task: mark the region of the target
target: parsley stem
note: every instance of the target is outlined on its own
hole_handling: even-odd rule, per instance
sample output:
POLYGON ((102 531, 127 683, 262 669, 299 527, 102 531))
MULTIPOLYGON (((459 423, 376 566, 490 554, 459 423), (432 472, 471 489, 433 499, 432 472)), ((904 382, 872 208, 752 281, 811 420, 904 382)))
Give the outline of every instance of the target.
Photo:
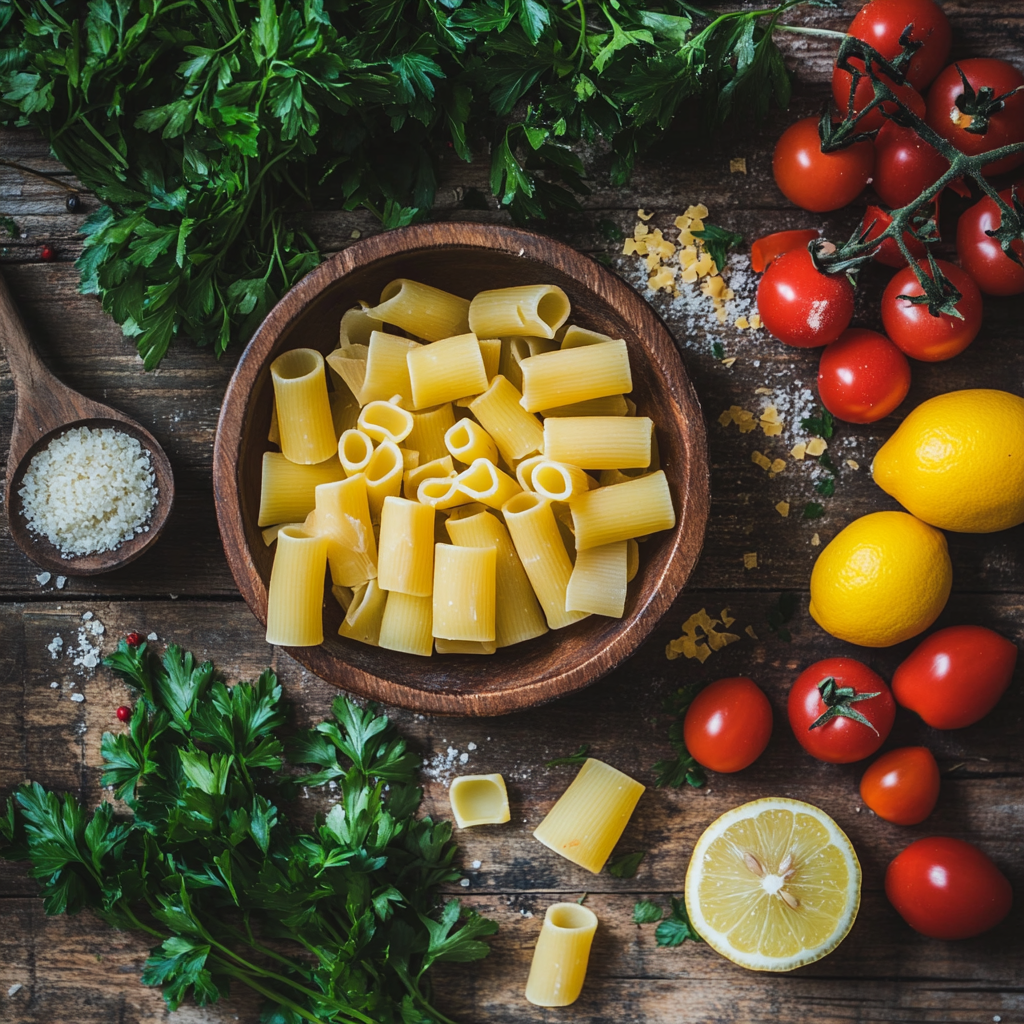
POLYGON ((796 34, 828 38, 843 39, 846 34, 844 32, 808 26, 804 26, 776 23, 774 28, 778 30, 785 31, 796 34))
MULTIPOLYGON (((294 1013, 312 1024, 325 1024, 320 1018, 313 1015, 291 999, 262 985, 254 978, 245 972, 233 967, 226 963, 223 967, 224 973, 242 982, 269 999, 289 1009, 294 1013)), ((336 1024, 354 1024, 350 1021, 340 1021, 336 1024)))

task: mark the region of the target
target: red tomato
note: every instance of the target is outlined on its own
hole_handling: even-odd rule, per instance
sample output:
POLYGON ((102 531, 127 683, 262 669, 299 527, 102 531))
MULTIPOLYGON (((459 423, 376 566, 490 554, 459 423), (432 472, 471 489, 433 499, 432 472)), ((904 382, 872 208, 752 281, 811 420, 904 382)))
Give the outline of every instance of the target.
MULTIPOLYGON (((935 78, 946 62, 951 47, 952 33, 948 19, 940 7, 931 0, 872 0, 859 10, 847 30, 849 34, 868 43, 883 57, 890 60, 898 56, 901 51, 900 37, 907 25, 913 25, 910 37, 912 41, 919 41, 923 44, 912 56, 905 79, 919 91, 935 78)), ((846 78, 845 95, 849 95, 849 73, 837 71, 832 80, 835 88, 836 74, 846 78)))
MULTIPOLYGON (((927 98, 927 123, 940 135, 968 155, 975 155, 1016 143, 1024 142, 1024 91, 1006 97, 1002 107, 991 113, 985 134, 975 134, 966 130, 972 123, 974 110, 964 110, 970 103, 965 99, 961 71, 975 92, 986 87, 994 90, 994 99, 1024 86, 1024 75, 1008 62, 994 58, 970 58, 945 68, 932 85, 927 98)), ((1003 173, 1024 163, 1024 152, 1019 152, 984 165, 983 173, 988 176, 1003 173)))
POLYGON ((797 347, 816 347, 835 341, 849 324, 854 310, 854 290, 844 275, 828 275, 817 271, 807 248, 792 250, 774 259, 765 272, 758 286, 757 298, 758 310, 762 322, 769 332, 784 343, 797 347))
POLYGON ((755 761, 765 749, 771 734, 773 721, 771 705, 763 692, 751 679, 744 677, 721 678, 698 693, 685 714, 683 726, 683 737, 688 751, 701 765, 714 771, 725 773, 740 771, 755 761))
MULTIPOLYGON (((866 236, 869 241, 879 236, 889 225, 892 219, 889 212, 876 205, 869 205, 866 209, 863 223, 867 229, 866 236)), ((873 255, 875 261, 894 268, 900 268, 906 265, 906 261, 895 240, 888 237, 873 255)), ((919 259, 926 255, 926 246, 909 232, 904 232, 904 240, 912 256, 919 259)), ((938 213, 936 200, 935 219, 937 223, 938 213)))
MULTIPOLYGON (((1012 260, 1003 250, 999 242, 986 233, 1000 228, 1002 217, 1001 211, 992 198, 986 196, 959 217, 957 229, 957 251, 959 262, 985 294, 1004 296, 1015 295, 1024 292, 1024 267, 1012 260)), ((1024 255, 1024 243, 1017 239, 1012 245, 1017 255, 1024 255)), ((1011 203, 1012 189, 1000 192, 1001 198, 1011 203)))
POLYGON ((867 769, 860 783, 860 794, 865 805, 881 818, 899 825, 915 825, 926 819, 935 807, 939 795, 940 775, 934 756, 927 747, 906 747, 890 751, 882 755, 867 769))
POLYGON ((893 208, 899 208, 913 203, 926 189, 937 181, 949 168, 949 161, 930 145, 920 138, 913 129, 888 121, 880 130, 875 140, 875 171, 872 185, 885 204, 893 208))
MULTIPOLYGON (((842 69, 834 68, 832 83, 834 101, 841 115, 846 116, 849 106, 849 94, 851 75, 842 69)), ((903 103, 921 118, 925 116, 926 105, 922 96, 910 84, 898 85, 888 81, 889 87, 903 103)), ((886 101, 861 118, 857 126, 859 131, 867 132, 880 128, 887 120, 882 110, 892 112, 898 108, 894 102, 886 101)), ((854 113, 858 113, 866 107, 874 97, 874 89, 868 77, 860 77, 858 82, 854 98, 854 113)), ((863 67, 862 61, 853 60, 857 66, 863 67)))
POLYGON ((813 240, 819 237, 818 229, 802 229, 777 232, 759 238, 751 245, 751 266, 755 273, 763 273, 772 260, 784 253, 799 248, 805 248, 813 240))
POLYGON ((889 865, 885 879, 885 890, 890 903, 911 927, 929 937, 947 940, 969 938, 989 930, 1002 921, 1010 911, 1013 900, 1011 884, 990 858, 974 845, 954 838, 933 837, 918 840, 902 851, 889 865))
POLYGON ((818 393, 825 408, 839 419, 854 423, 871 423, 883 418, 895 410, 907 395, 911 381, 911 371, 906 356, 882 334, 866 329, 850 328, 822 351, 818 373, 818 393))
POLYGON ((982 626, 962 625, 942 629, 927 637, 900 665, 893 676, 892 689, 898 703, 914 711, 930 726, 940 729, 956 729, 974 724, 990 712, 1008 687, 1014 671, 1018 653, 1017 646, 996 632, 982 626))
POLYGON ((788 718, 798 742, 817 759, 831 763, 848 763, 861 760, 876 752, 888 736, 895 718, 895 702, 884 680, 864 664, 851 658, 840 657, 823 660, 808 667, 794 682, 788 697, 788 718))
POLYGON ((773 158, 773 170, 777 186, 790 201, 804 209, 815 212, 824 212, 838 209, 853 201, 864 189, 872 175, 874 163, 874 150, 871 142, 861 142, 832 153, 822 153, 817 117, 808 117, 797 122, 784 132, 776 145, 773 158))
MULTIPOLYGON (((938 267, 962 295, 956 306, 963 319, 944 314, 934 318, 926 305, 915 305, 900 296, 915 296, 923 294, 923 290, 911 267, 906 267, 892 278, 882 297, 882 319, 885 330, 892 341, 907 355, 923 361, 942 361, 953 357, 962 351, 973 341, 982 324, 983 304, 977 285, 964 270, 943 260, 937 260, 938 267)), ((927 261, 919 261, 919 265, 931 276, 927 261)))

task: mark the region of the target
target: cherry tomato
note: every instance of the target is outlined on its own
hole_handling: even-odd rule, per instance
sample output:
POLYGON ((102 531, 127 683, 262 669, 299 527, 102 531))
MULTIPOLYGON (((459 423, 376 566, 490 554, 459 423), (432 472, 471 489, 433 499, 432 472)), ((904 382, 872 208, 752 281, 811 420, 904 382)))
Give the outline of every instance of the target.
POLYGON ((840 657, 823 660, 808 667, 794 682, 788 697, 788 718, 798 742, 817 759, 831 763, 848 763, 861 760, 876 752, 888 736, 895 718, 895 705, 889 688, 882 678, 864 664, 851 658, 840 657))
MULTIPOLYGON (((980 135, 966 130, 972 126, 974 112, 969 98, 965 97, 961 71, 975 92, 987 87, 993 90, 995 100, 1024 86, 1024 75, 1008 62, 995 58, 970 58, 944 68, 928 92, 926 122, 940 135, 968 155, 975 155, 1016 143, 1024 142, 1024 91, 1006 97, 1001 106, 990 114, 986 131, 980 135)), ((983 173, 988 176, 1003 173, 1024 163, 1024 150, 984 165, 983 173)))
POLYGON ((982 626, 962 625, 942 629, 927 637, 898 667, 893 677, 892 690, 898 703, 914 711, 930 726, 940 729, 956 729, 974 724, 990 712, 1008 687, 1014 671, 1018 653, 1017 646, 996 632, 982 626))
POLYGON ((925 820, 935 807, 939 795, 940 775, 934 756, 927 747, 906 747, 890 751, 882 755, 867 769, 860 783, 860 794, 865 805, 881 818, 899 825, 915 825, 925 820))
MULTIPOLYGON (((998 240, 986 233, 998 230, 1003 216, 993 198, 986 196, 960 216, 957 228, 957 252, 959 261, 984 294, 1003 296, 1015 295, 1024 292, 1024 267, 1010 258, 1003 250, 998 240)), ((1024 242, 1017 240, 1012 243, 1013 251, 1024 257, 1024 242)), ((1000 192, 1000 197, 1011 204, 1012 189, 1000 192)))
POLYGON ((763 273, 772 260, 782 254, 798 248, 806 248, 809 242, 819 237, 818 229, 802 229, 777 232, 759 238, 751 245, 751 267, 755 273, 763 273))
POLYGON ((714 771, 725 773, 737 772, 753 763, 763 752, 771 735, 773 720, 771 705, 763 692, 751 679, 744 677, 721 678, 698 693, 685 714, 683 726, 683 737, 688 751, 701 765, 714 771))
MULTIPOLYGON (((867 230, 867 241, 876 238, 890 225, 892 219, 889 212, 876 205, 869 205, 866 209, 863 223, 867 230)), ((906 265, 906 261, 895 240, 887 237, 872 256, 875 261, 894 268, 901 268, 906 265)), ((904 240, 912 256, 919 259, 926 255, 926 246, 909 232, 904 232, 904 240)), ((934 218, 937 222, 938 212, 936 199, 934 218)))
MULTIPOLYGON (((872 0, 860 9, 847 30, 849 34, 868 43, 883 57, 890 60, 899 55, 902 49, 900 38, 907 25, 913 25, 910 35, 910 40, 923 43, 912 56, 905 79, 915 88, 921 90, 936 77, 948 58, 952 40, 952 31, 946 15, 933 0, 872 0)), ((850 74, 837 69, 833 79, 834 89, 837 75, 843 75, 846 80, 844 95, 848 96, 850 74)))
POLYGON ((907 395, 911 381, 910 367, 905 355, 883 335, 867 329, 850 328, 822 351, 818 373, 818 393, 825 408, 839 419, 854 423, 871 423, 883 418, 896 409, 907 395))
MULTIPOLYGON (((943 260, 937 260, 938 267, 962 295, 956 306, 963 319, 942 313, 937 318, 931 315, 926 304, 916 305, 901 297, 922 295, 923 289, 909 265, 892 278, 882 297, 882 320, 887 335, 907 355, 922 361, 942 361, 953 357, 962 351, 973 341, 982 324, 983 304, 977 285, 964 270, 943 260)), ((926 274, 931 277, 928 261, 918 261, 926 274)))
POLYGON ((760 281, 757 294, 758 311, 763 324, 772 335, 787 344, 796 347, 816 347, 835 341, 850 323, 854 309, 854 290, 845 276, 824 274, 817 270, 807 249, 793 249, 775 258, 768 267, 760 281))
POLYGON ((790 201, 804 209, 815 212, 824 212, 838 209, 853 201, 864 189, 872 175, 874 163, 874 151, 871 141, 860 142, 832 153, 822 153, 817 118, 810 117, 798 121, 783 133, 776 146, 773 158, 773 170, 777 186, 790 201))
POLYGON ((885 879, 885 890, 890 903, 912 928, 929 937, 947 940, 969 938, 989 930, 1002 921, 1012 908, 1013 896, 1009 881, 988 856, 972 844, 952 838, 935 837, 918 840, 902 851, 889 865, 885 879))
POLYGON ((130 707, 122 705, 117 708, 115 713, 118 720, 124 723, 129 721, 133 715, 130 707))
POLYGON ((875 140, 875 171, 872 184, 876 192, 885 204, 893 208, 909 205, 949 169, 949 161, 916 134, 914 129, 888 121, 880 130, 875 140))
MULTIPOLYGON (((849 94, 851 75, 842 69, 834 68, 832 81, 833 97, 840 114, 846 116, 849 106, 849 94)), ((888 81, 888 86, 898 98, 918 116, 924 119, 926 108, 924 99, 914 87, 908 84, 899 85, 888 81)), ((897 108, 896 104, 886 100, 858 121, 858 130, 866 132, 880 128, 887 120, 883 111, 894 112, 897 108)), ((874 89, 869 79, 865 76, 858 79, 854 100, 854 113, 858 113, 866 107, 874 97, 874 89)), ((863 68, 863 62, 855 58, 852 63, 863 68)))

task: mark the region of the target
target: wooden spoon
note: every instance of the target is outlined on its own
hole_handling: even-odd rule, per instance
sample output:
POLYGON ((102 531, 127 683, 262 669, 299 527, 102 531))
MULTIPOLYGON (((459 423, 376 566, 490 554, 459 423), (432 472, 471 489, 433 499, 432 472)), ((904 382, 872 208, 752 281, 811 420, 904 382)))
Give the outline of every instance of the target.
POLYGON ((145 428, 119 411, 89 399, 67 387, 45 368, 34 348, 4 280, 0 276, 0 347, 5 353, 15 385, 15 415, 7 463, 4 499, 12 539, 32 561, 52 572, 69 576, 92 575, 117 569, 138 557, 158 539, 167 521, 174 500, 174 482, 170 464, 161 446, 145 428), (18 490, 32 457, 55 437, 78 427, 114 428, 136 438, 150 454, 158 495, 146 532, 138 533, 113 550, 66 558, 45 537, 29 531, 18 490))

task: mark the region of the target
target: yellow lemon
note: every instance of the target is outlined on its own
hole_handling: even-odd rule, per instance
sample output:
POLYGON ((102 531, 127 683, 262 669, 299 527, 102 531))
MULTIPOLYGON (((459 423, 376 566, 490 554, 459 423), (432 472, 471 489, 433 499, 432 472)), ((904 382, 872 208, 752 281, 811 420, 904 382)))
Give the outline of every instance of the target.
POLYGON ((813 805, 787 798, 766 798, 747 803, 724 814, 708 827, 696 844, 685 879, 685 902, 693 927, 712 948, 733 962, 752 970, 787 971, 814 962, 831 952, 849 933, 860 906, 861 868, 848 837, 826 813, 813 805))
POLYGON ((868 647, 886 647, 914 637, 933 623, 947 602, 952 587, 952 568, 945 537, 939 530, 904 512, 886 511, 865 515, 847 526, 822 551, 811 571, 809 612, 823 629, 841 639, 868 647))
POLYGON ((937 527, 957 532, 984 533, 1006 529, 1024 522, 1024 398, 1000 390, 974 389, 947 393, 928 400, 916 407, 877 453, 872 469, 875 482, 918 518, 937 527))

